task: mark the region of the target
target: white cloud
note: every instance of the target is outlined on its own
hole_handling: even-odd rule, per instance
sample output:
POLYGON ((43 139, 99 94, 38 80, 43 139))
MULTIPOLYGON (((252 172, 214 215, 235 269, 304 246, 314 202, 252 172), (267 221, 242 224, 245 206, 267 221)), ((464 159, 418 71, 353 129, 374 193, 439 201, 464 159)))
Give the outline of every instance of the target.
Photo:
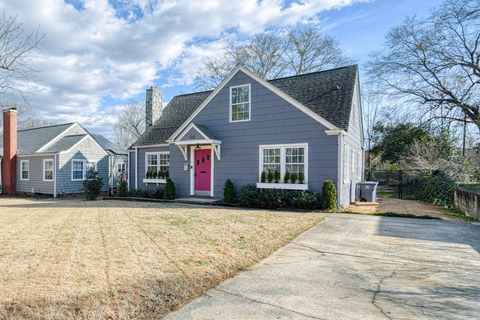
POLYGON ((168 85, 192 84, 195 71, 204 59, 220 52, 223 48, 225 31, 235 29, 244 35, 260 32, 274 25, 284 25, 314 19, 319 12, 348 5, 359 0, 309 0, 294 2, 286 7, 282 0, 232 0, 228 1, 214 0, 193 1, 189 0, 169 1, 134 0, 117 0, 114 8, 108 0, 84 0, 82 10, 78 10, 71 5, 59 0, 9 0, 0 2, 0 11, 4 11, 9 15, 17 15, 27 31, 38 27, 47 36, 41 46, 39 55, 35 62, 35 68, 40 70, 30 87, 35 89, 30 96, 36 114, 51 121, 78 121, 89 127, 109 129, 114 120, 115 108, 106 106, 105 99, 126 100, 139 94, 166 70, 172 67, 180 70, 181 77, 169 79, 168 85), (206 37, 212 40, 196 43, 195 39, 206 37))

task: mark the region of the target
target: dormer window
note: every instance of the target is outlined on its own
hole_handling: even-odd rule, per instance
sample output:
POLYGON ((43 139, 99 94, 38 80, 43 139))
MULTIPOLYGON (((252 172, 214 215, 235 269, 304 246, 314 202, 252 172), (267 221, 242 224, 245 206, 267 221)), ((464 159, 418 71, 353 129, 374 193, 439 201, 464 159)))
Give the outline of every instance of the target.
POLYGON ((251 105, 250 84, 243 85, 230 87, 230 122, 250 121, 251 105))

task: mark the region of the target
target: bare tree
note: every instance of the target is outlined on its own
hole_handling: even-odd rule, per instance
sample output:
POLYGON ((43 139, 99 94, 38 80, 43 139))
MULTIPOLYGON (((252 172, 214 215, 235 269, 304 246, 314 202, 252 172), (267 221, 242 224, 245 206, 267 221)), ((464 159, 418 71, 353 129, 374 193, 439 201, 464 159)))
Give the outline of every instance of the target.
POLYGON ((137 104, 133 104, 122 106, 117 118, 117 120, 113 127, 114 132, 115 136, 115 142, 122 146, 128 147, 132 144, 137 140, 138 140, 145 130, 145 115, 144 104, 138 103, 137 104))
POLYGON ((480 131, 480 2, 476 0, 447 0, 440 7, 425 18, 409 17, 399 26, 392 29, 387 35, 384 50, 372 54, 372 60, 368 65, 368 72, 371 78, 376 79, 385 85, 385 92, 409 98, 411 102, 416 102, 425 107, 427 115, 445 120, 464 122, 466 117, 468 122, 473 123, 480 131))
POLYGON ((256 34, 253 38, 241 43, 230 42, 226 45, 224 54, 207 60, 196 76, 197 87, 203 89, 210 89, 218 85, 237 64, 241 64, 265 79, 271 79, 280 77, 307 73, 344 65, 353 61, 345 57, 336 40, 329 36, 322 35, 317 28, 310 26, 298 26, 281 32, 256 34))
POLYGON ((41 127, 46 126, 53 125, 54 123, 44 119, 33 116, 27 116, 23 117, 20 117, 19 122, 19 128, 22 129, 28 129, 41 127))
POLYGON ((33 70, 32 65, 32 60, 36 52, 37 47, 45 36, 39 33, 38 29, 29 33, 25 32, 22 23, 18 21, 16 16, 8 16, 5 12, 0 19, 0 105, 11 104, 15 96, 19 96, 24 100, 25 87, 24 83, 31 78, 33 70))

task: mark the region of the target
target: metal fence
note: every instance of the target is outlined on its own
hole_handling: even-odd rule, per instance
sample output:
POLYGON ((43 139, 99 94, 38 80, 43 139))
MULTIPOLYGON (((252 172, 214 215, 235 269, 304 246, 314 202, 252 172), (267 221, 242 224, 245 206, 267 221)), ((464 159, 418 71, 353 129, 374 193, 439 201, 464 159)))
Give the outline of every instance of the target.
POLYGON ((368 172, 364 175, 371 181, 378 181, 378 191, 381 197, 393 197, 401 199, 408 199, 413 197, 413 182, 418 177, 432 174, 428 171, 412 170, 381 170, 368 172))

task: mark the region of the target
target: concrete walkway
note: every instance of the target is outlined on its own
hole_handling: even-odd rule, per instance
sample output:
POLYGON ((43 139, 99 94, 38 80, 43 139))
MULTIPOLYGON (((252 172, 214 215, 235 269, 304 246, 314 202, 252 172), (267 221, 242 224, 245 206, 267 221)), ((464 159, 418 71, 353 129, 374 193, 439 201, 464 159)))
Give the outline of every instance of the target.
POLYGON ((170 320, 177 319, 476 319, 480 314, 480 226, 469 223, 419 219, 350 215, 328 215, 326 220, 251 269, 225 282, 205 295, 165 318, 170 320))

